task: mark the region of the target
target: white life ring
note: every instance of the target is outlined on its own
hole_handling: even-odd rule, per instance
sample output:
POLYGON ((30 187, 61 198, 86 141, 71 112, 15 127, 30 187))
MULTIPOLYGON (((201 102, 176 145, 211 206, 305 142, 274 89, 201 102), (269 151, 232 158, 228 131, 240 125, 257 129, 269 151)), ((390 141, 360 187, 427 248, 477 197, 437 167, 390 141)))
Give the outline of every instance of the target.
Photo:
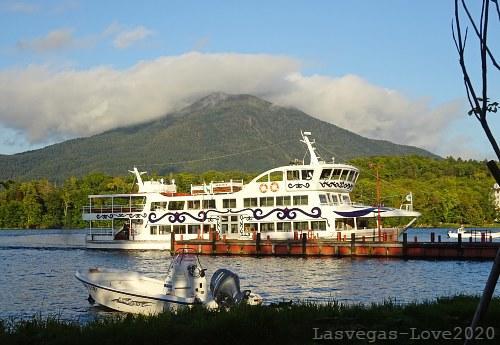
POLYGON ((277 192, 279 190, 279 186, 277 182, 272 182, 270 186, 270 190, 273 192, 277 192))
POLYGON ((261 193, 266 193, 268 188, 267 184, 263 183, 261 185, 260 183, 259 189, 261 193))

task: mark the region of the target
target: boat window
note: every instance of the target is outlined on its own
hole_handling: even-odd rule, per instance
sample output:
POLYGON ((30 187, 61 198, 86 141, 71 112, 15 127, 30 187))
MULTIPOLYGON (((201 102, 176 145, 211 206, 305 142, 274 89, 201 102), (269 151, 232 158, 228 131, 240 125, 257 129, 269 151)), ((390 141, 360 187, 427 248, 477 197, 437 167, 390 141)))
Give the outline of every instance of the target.
POLYGON ((150 229, 150 234, 153 235, 157 235, 158 233, 158 226, 151 226, 150 229))
POLYGON ((168 210, 183 210, 185 202, 183 201, 170 201, 168 205, 168 210))
POLYGON ((269 180, 269 176, 270 175, 266 174, 264 175, 257 180, 257 182, 261 183, 268 182, 269 180))
POLYGON ((215 207, 216 209, 215 200, 203 200, 202 205, 203 203, 203 209, 215 209, 215 207))
POLYGON ((230 227, 231 233, 238 233, 238 224, 231 224, 230 227))
POLYGON ((290 232, 291 230, 291 222, 277 222, 276 224, 276 228, 278 232, 290 232))
POLYGON ((167 202, 152 202, 151 205, 150 210, 152 211, 156 211, 165 210, 167 205, 167 202))
POLYGON ((336 218, 335 221, 335 228, 338 230, 349 230, 354 228, 354 218, 336 218))
POLYGON ((272 197, 261 197, 260 200, 260 206, 274 206, 274 198, 272 197))
POLYGON ((187 233, 190 234, 198 234, 198 232, 200 229, 200 225, 188 225, 188 229, 187 233))
MULTIPOLYGON (((203 224, 203 233, 209 233, 210 231, 210 229, 211 225, 207 224, 203 224)), ((213 228, 213 225, 212 226, 213 228)))
POLYGON ((345 204, 350 204, 351 202, 350 203, 350 199, 349 195, 342 195, 342 203, 345 204))
POLYGON ((291 197, 289 196, 277 196, 276 199, 276 206, 291 206, 291 197))
POLYGON ((342 170, 340 169, 334 169, 332 175, 331 179, 334 180, 339 180, 342 174, 342 170))
POLYGON ((256 223, 246 223, 244 226, 244 230, 247 234, 248 233, 252 232, 257 231, 258 227, 258 224, 256 223))
POLYGON ((188 200, 187 204, 187 208, 190 209, 200 209, 201 204, 200 200, 188 200))
POLYGON ((277 171, 270 173, 270 181, 283 181, 283 172, 281 171, 277 171))
POLYGON ((298 196, 293 196, 293 204, 296 205, 308 205, 308 196, 306 195, 300 195, 298 196))
POLYGON ((294 221, 293 226, 294 231, 307 231, 309 227, 308 226, 308 222, 295 222, 294 221))
POLYGON ((171 225, 160 225, 159 228, 159 232, 157 232, 161 235, 165 235, 170 233, 171 231, 171 225))
POLYGON ((354 173, 353 172, 348 170, 344 170, 344 174, 343 174, 342 178, 347 181, 350 181, 350 174, 354 173))
POLYGON ((299 180, 299 170, 290 170, 288 171, 287 172, 287 180, 299 180))
POLYGON ((173 225, 173 232, 176 234, 185 234, 185 225, 173 225))
POLYGON ((258 205, 257 198, 244 198, 244 207, 257 207, 258 205))
POLYGON ((235 208, 236 206, 236 199, 223 199, 223 208, 235 208))
POLYGON ((313 172, 315 171, 311 170, 302 170, 302 180, 311 180, 313 177, 313 172))
POLYGON ((330 196, 331 201, 333 204, 337 204, 339 203, 339 199, 337 195, 338 194, 329 194, 330 196))
POLYGON ((260 231, 263 232, 273 232, 274 230, 274 223, 261 223, 260 226, 260 231))
POLYGON ((237 222, 238 220, 238 216, 231 216, 230 218, 231 222, 237 222))
POLYGON ((225 234, 226 233, 228 232, 228 224, 221 224, 221 233, 225 234))
POLYGON ((347 179, 348 182, 353 182, 355 180, 356 176, 356 172, 354 171, 350 171, 350 173, 347 179))
POLYGON ((328 204, 327 195, 323 194, 320 194, 319 196, 320 204, 328 204))
POLYGON ((228 222, 228 216, 221 216, 221 222, 228 222))
POLYGON ((323 169, 321 174, 320 179, 324 180, 328 180, 329 179, 332 172, 332 169, 323 169))
POLYGON ((311 221, 311 228, 312 230, 321 231, 326 231, 326 221, 311 221))

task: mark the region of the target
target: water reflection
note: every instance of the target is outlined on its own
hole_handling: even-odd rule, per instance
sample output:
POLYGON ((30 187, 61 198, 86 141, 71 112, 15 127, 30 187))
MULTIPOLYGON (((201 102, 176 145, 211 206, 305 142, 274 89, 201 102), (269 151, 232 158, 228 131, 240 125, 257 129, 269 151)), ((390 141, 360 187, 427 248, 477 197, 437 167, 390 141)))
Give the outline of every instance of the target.
MULTIPOLYGON (((286 300, 304 300, 327 301, 332 299, 346 303, 364 303, 381 302, 389 299, 402 303, 417 300, 433 299, 437 297, 462 293, 477 294, 482 291, 492 263, 473 261, 430 261, 418 260, 343 258, 285 258, 281 257, 259 258, 251 257, 205 256, 200 258, 207 269, 208 278, 217 268, 226 267, 240 274, 242 287, 251 289, 263 296, 268 303, 286 300)), ((2 268, 0 279, 0 318, 18 317, 30 317, 38 313, 56 315, 65 319, 87 320, 110 312, 88 305, 85 288, 73 277, 76 270, 97 266, 138 271, 160 279, 166 274, 171 258, 168 253, 160 251, 122 251, 84 250, 82 242, 84 231, 59 231, 36 231, 10 232, 0 231, 0 264, 2 268)), ((498 286, 495 294, 500 295, 498 286)))

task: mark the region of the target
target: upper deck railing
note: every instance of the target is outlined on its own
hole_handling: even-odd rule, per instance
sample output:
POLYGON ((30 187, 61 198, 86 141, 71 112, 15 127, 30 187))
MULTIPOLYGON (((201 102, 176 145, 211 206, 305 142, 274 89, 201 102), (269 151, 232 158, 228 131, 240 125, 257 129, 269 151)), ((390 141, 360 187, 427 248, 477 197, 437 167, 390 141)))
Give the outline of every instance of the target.
POLYGON ((236 192, 242 189, 244 184, 242 180, 231 180, 227 182, 223 181, 213 181, 208 184, 198 185, 191 185, 191 194, 195 195, 198 194, 224 194, 236 192))
POLYGON ((128 205, 93 205, 83 206, 82 211, 84 214, 101 213, 126 213, 143 212, 145 204, 130 204, 128 205))

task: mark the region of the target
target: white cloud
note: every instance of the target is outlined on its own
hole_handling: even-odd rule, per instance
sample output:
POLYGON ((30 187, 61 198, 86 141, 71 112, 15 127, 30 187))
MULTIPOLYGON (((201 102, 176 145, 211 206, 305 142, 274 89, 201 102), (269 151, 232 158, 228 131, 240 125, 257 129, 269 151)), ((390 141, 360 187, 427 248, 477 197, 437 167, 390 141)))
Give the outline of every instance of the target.
POLYGON ((123 49, 128 47, 137 42, 144 39, 153 34, 152 30, 149 30, 143 26, 139 26, 131 30, 125 31, 120 32, 113 41, 113 45, 117 48, 123 49))
POLYGON ((30 14, 35 12, 40 8, 36 5, 31 3, 20 1, 13 1, 9 2, 6 2, 1 5, 0 4, 0 9, 3 11, 9 12, 18 13, 30 14))
POLYGON ((154 119, 181 108, 209 93, 219 91, 234 94, 243 93, 252 94, 286 106, 294 106, 316 117, 369 137, 390 140, 398 143, 421 146, 435 152, 441 146, 443 134, 454 120, 463 115, 458 111, 459 105, 457 101, 432 108, 428 99, 411 99, 397 92, 374 85, 359 77, 352 75, 336 78, 316 75, 307 77, 300 73, 300 62, 283 56, 240 54, 211 54, 189 53, 184 55, 162 57, 155 60, 141 62, 126 70, 119 70, 108 67, 97 67, 86 70, 63 69, 55 70, 47 66, 35 65, 22 69, 0 71, 0 125, 24 132, 32 143, 98 133, 109 129, 154 119))
POLYGON ((45 53, 53 51, 65 49, 69 48, 73 46, 75 41, 73 35, 73 30, 69 28, 63 28, 49 32, 47 35, 29 40, 22 40, 17 43, 17 49, 25 51, 32 51, 38 53, 45 53))

